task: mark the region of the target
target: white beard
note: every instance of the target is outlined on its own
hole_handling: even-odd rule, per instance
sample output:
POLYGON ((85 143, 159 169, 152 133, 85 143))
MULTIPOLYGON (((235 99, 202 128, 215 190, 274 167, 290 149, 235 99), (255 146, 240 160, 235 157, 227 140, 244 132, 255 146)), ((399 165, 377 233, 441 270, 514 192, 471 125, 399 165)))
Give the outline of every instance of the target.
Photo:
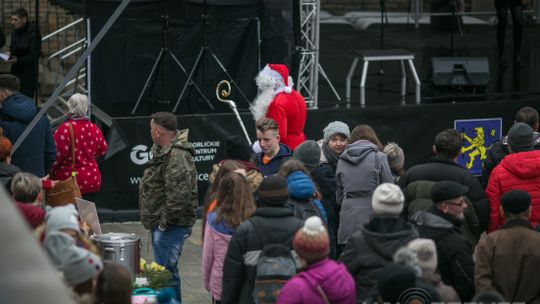
POLYGON ((276 95, 275 91, 272 89, 267 89, 267 90, 260 92, 259 93, 253 103, 250 107, 250 111, 251 111, 254 117, 255 121, 265 117, 267 112, 268 108, 273 101, 276 95))
MULTIPOLYGON (((256 77, 256 82, 259 92, 253 103, 250 107, 250 109, 256 121, 266 116, 268 108, 278 94, 282 92, 290 93, 291 89, 286 87, 280 74, 271 69, 267 65, 256 77)), ((289 84, 292 88, 292 77, 288 77, 289 84)))

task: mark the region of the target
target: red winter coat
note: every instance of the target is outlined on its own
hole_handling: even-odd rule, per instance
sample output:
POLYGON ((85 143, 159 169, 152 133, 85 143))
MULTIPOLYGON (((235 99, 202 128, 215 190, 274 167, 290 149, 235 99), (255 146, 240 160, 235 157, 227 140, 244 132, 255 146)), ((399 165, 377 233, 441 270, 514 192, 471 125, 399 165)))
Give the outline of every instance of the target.
POLYGON ((101 177, 97 163, 95 159, 102 156, 106 153, 107 147, 105 139, 100 129, 94 124, 86 119, 69 119, 60 125, 54 134, 54 138, 57 149, 56 159, 51 170, 51 178, 54 180, 65 180, 71 175, 72 165, 72 159, 71 142, 68 123, 72 124, 76 141, 75 145, 76 149, 76 160, 75 164, 77 181, 82 194, 90 193, 99 191, 101 186, 101 177))
POLYGON ((505 222, 501 217, 500 210, 500 196, 505 193, 511 190, 520 190, 527 191, 531 196, 531 212, 530 221, 535 229, 540 219, 540 150, 525 152, 515 153, 507 155, 495 169, 491 173, 486 191, 486 194, 490 202, 490 220, 488 232, 496 230, 505 222))
POLYGON ((280 142, 288 146, 292 150, 293 150, 304 141, 307 139, 303 131, 305 125, 307 113, 306 104, 304 99, 295 89, 290 94, 282 92, 277 94, 274 100, 268 108, 266 117, 274 119, 277 123, 279 128, 280 142))

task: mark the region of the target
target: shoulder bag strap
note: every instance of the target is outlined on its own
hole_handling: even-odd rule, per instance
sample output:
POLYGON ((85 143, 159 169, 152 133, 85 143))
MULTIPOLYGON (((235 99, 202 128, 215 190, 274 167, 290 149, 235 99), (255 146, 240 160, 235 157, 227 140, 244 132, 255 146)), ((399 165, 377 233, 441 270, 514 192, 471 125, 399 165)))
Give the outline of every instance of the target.
POLYGON ((317 285, 317 288, 319 292, 325 303, 326 304, 330 304, 330 303, 326 295, 320 285, 317 285))
POLYGON ((70 135, 71 144, 72 158, 72 170, 71 175, 72 177, 76 177, 75 160, 76 155, 75 138, 74 129, 72 124, 68 122, 68 126, 70 135))
MULTIPOLYGON (((375 170, 377 181, 377 186, 381 184, 381 172, 382 170, 380 169, 381 163, 381 161, 379 157, 379 152, 375 152, 375 170)), ((373 190, 374 192, 374 189, 373 190)))

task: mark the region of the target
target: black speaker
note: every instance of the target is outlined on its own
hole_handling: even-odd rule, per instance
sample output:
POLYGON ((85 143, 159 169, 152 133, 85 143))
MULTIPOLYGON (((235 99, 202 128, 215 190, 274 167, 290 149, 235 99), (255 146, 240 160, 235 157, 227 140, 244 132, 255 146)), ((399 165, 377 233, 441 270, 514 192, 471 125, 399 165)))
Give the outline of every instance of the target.
POLYGON ((464 89, 470 88, 484 90, 486 89, 490 79, 488 57, 432 57, 432 78, 433 84, 437 87, 444 87, 447 89, 457 88, 464 89))

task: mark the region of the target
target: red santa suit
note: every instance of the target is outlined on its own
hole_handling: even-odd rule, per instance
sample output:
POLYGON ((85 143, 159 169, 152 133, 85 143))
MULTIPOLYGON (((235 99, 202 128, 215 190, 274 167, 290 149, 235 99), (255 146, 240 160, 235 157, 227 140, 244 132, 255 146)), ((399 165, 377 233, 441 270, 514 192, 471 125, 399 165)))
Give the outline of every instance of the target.
POLYGON ((306 137, 303 131, 305 125, 307 112, 305 100, 296 90, 292 89, 292 81, 288 74, 288 68, 282 64, 268 64, 258 75, 256 80, 259 93, 252 106, 251 110, 256 120, 266 117, 270 118, 276 121, 279 128, 280 142, 286 145, 293 150, 304 141, 306 137))

